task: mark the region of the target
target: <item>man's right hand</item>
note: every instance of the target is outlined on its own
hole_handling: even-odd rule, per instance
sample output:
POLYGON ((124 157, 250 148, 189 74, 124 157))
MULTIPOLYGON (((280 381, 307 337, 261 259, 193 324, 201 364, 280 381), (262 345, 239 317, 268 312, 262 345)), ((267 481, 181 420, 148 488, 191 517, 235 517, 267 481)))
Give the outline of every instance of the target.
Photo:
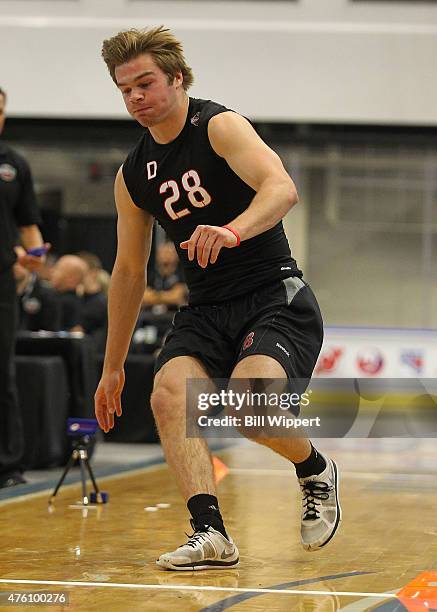
POLYGON ((120 417, 122 413, 121 402, 121 394, 124 386, 125 378, 124 370, 122 369, 107 373, 103 373, 94 397, 95 401, 95 415, 101 429, 107 434, 114 425, 114 414, 120 417))

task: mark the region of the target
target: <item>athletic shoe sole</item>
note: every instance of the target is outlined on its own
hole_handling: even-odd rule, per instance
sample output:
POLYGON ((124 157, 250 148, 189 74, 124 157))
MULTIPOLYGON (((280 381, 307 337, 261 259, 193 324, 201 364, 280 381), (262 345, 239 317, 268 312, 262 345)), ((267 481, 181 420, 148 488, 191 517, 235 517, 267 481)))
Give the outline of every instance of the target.
POLYGON ((235 559, 237 560, 231 562, 217 561, 210 561, 206 563, 203 561, 196 562, 191 564, 177 565, 172 564, 171 561, 163 559, 155 561, 157 566, 163 569, 181 571, 189 571, 210 570, 227 569, 231 569, 235 567, 239 564, 239 558, 235 559))

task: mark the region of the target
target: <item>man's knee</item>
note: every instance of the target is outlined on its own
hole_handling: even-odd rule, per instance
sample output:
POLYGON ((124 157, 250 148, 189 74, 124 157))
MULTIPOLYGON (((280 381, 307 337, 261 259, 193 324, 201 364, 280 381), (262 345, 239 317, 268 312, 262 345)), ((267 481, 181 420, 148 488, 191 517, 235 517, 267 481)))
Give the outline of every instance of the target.
POLYGON ((153 391, 150 402, 155 418, 160 420, 168 418, 175 415, 180 409, 184 407, 184 396, 179 391, 164 384, 159 384, 153 391))

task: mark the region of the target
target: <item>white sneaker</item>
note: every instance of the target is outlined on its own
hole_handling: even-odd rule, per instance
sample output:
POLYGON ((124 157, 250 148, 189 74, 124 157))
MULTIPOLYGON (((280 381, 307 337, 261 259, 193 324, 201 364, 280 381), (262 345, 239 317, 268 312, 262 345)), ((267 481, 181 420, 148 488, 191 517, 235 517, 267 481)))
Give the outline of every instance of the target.
POLYGON ((187 543, 179 547, 173 552, 166 553, 160 556, 156 563, 161 568, 173 570, 183 570, 187 571, 213 569, 224 569, 235 567, 239 561, 239 552, 231 537, 228 541, 220 532, 209 526, 203 531, 195 531, 189 538, 187 543))
POLYGON ((326 545, 334 536, 341 521, 341 509, 338 497, 339 478, 337 467, 334 461, 324 456, 326 463, 326 469, 320 474, 298 479, 303 495, 302 504, 301 538, 303 547, 308 551, 314 551, 326 545))

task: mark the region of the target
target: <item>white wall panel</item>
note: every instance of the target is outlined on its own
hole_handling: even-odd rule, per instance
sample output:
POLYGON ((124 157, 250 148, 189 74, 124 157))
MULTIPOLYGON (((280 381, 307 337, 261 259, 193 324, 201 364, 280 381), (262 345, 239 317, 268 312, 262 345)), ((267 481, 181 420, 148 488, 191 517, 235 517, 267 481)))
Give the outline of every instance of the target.
POLYGON ((45 0, 0 0, 0 83, 10 94, 9 112, 15 116, 88 117, 119 118, 127 116, 100 57, 101 41, 121 29, 166 23, 183 40, 189 62, 195 71, 196 83, 191 95, 217 99, 257 120, 301 122, 340 122, 437 125, 437 81, 434 77, 433 63, 437 53, 437 5, 426 3, 356 3, 345 0, 301 0, 297 2, 159 2, 116 0, 45 0))

